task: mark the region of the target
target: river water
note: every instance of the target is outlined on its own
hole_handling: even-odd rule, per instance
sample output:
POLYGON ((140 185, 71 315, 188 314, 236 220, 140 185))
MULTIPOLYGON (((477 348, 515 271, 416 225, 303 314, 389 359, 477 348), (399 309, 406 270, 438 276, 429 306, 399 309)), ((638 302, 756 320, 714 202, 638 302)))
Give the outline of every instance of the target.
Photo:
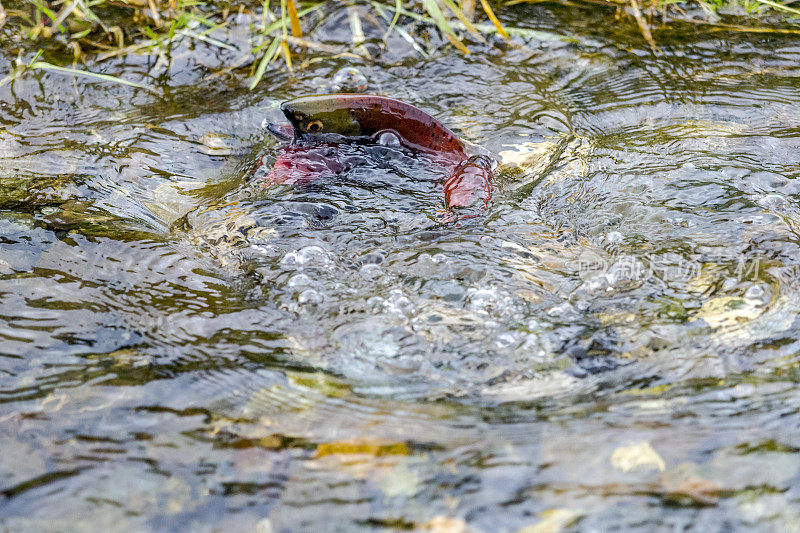
MULTIPOLYGON (((793 36, 723 32, 712 27, 680 25, 654 32, 663 54, 655 57, 632 25, 599 8, 515 6, 502 10, 507 25, 540 32, 471 47, 475 54, 464 56, 418 25, 400 24, 419 38, 421 53, 394 31, 385 50, 368 40, 373 59, 296 55, 293 73, 271 66, 255 91, 247 91, 247 68, 223 70, 246 55, 247 13, 212 35, 232 47, 178 40, 165 61, 143 53, 86 67, 147 85, 148 91, 53 72, 33 71, 0 89, 0 527, 10 531, 142 530, 147 531, 431 530, 436 531, 611 531, 797 531, 800 527, 800 270, 800 47, 793 36), (277 104, 294 96, 330 91, 335 71, 355 66, 368 78, 368 90, 421 106, 471 142, 493 153, 499 163, 492 206, 484 216, 441 223, 435 166, 419 154, 392 150, 358 152, 361 164, 339 177, 302 187, 264 188, 258 184, 280 148, 262 129, 262 121, 280 119, 277 104)), ((309 37, 345 47, 350 39, 345 7, 334 7, 309 37)), ((7 74, 16 51, 5 27, 0 77, 7 74)), ((385 31, 370 24, 364 17, 367 38, 385 31)))

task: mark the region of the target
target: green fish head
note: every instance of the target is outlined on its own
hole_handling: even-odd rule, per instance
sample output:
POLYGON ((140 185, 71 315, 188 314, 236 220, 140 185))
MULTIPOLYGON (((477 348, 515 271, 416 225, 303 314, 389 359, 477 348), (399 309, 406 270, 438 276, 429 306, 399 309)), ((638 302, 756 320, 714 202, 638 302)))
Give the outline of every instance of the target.
POLYGON ((341 104, 335 95, 323 95, 302 97, 285 102, 280 106, 282 111, 293 127, 296 140, 323 138, 332 134, 347 137, 362 137, 362 128, 347 106, 341 104))

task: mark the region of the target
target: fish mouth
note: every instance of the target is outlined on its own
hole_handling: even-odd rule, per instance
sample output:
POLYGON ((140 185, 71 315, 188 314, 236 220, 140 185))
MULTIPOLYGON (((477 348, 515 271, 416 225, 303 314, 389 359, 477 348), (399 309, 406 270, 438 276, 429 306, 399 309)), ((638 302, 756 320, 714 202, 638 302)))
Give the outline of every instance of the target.
POLYGON ((266 128, 267 131, 279 140, 288 142, 292 140, 294 136, 294 131, 292 126, 288 124, 267 123, 266 128))

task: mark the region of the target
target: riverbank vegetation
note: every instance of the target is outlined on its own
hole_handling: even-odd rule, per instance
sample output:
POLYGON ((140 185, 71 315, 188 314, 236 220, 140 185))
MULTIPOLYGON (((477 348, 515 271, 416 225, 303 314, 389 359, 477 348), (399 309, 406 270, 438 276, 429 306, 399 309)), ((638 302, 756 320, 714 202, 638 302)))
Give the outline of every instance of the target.
MULTIPOLYGON (((250 87, 256 87, 269 65, 278 62, 284 70, 296 68, 298 55, 371 57, 370 46, 378 46, 393 32, 420 51, 431 48, 430 34, 438 32, 438 46, 452 46, 466 55, 490 41, 498 43, 512 37, 535 37, 535 32, 504 21, 504 14, 520 4, 543 4, 550 0, 513 0, 491 3, 487 0, 368 0, 360 2, 337 1, 169 0, 42 0, 6 1, 5 5, 0 1, 0 30, 5 51, 17 55, 17 60, 0 84, 8 83, 30 69, 47 69, 86 75, 136 85, 107 75, 96 74, 86 68, 114 58, 135 54, 155 55, 162 61, 169 61, 170 51, 177 41, 203 42, 216 47, 233 50, 236 46, 218 37, 219 32, 238 18, 247 17, 249 29, 244 55, 225 69, 249 69, 250 87), (350 47, 329 44, 314 30, 332 9, 347 11, 346 22, 352 37, 350 47), (365 34, 364 26, 381 28, 379 36, 365 34)), ((791 0, 561 0, 578 6, 589 3, 610 6, 616 10, 616 21, 636 28, 655 54, 661 53, 653 33, 665 25, 675 21, 714 27, 720 30, 759 33, 800 33, 800 1, 791 0)))

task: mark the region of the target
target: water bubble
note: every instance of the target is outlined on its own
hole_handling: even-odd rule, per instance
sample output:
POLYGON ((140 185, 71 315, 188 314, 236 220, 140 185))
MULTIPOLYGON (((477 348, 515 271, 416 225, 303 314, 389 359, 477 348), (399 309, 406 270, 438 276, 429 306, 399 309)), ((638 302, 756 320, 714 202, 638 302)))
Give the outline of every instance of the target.
POLYGON ((315 245, 311 245, 299 249, 299 250, 287 253, 281 261, 282 265, 313 266, 326 266, 330 264, 331 260, 329 254, 322 247, 315 245))
POLYGON ((409 298, 407 298, 401 289, 393 289, 389 294, 389 298, 386 299, 383 305, 383 310, 388 314, 403 317, 409 317, 416 313, 416 307, 409 298))
POLYGON ((349 92, 361 92, 367 89, 368 83, 367 78, 358 69, 351 67, 345 67, 335 73, 332 80, 332 87, 334 91, 349 92))
POLYGON ((494 344, 496 348, 501 350, 517 344, 517 338, 513 334, 509 333, 504 333, 497 336, 494 340, 494 344))
POLYGON ((762 196, 756 199, 756 203, 760 206, 766 209, 779 212, 786 211, 791 207, 789 200, 783 195, 775 193, 771 193, 762 196))
POLYGON ((362 264, 374 264, 376 265, 382 263, 385 258, 384 255, 378 252, 371 252, 364 255, 361 260, 362 264))
POLYGON ((368 263, 363 265, 362 265, 359 271, 362 277, 369 281, 374 281, 379 280, 383 273, 381 268, 379 265, 372 263, 368 263))
POLYGON ((367 301, 367 307, 373 312, 377 313, 382 311, 386 303, 386 299, 376 296, 372 296, 367 301))
POLYGON ((486 315, 503 315, 513 310, 513 300, 507 295, 495 289, 487 288, 485 289, 470 289, 467 293, 470 311, 486 315))
POLYGON ((323 297, 320 293, 313 289, 306 289, 298 295, 298 300, 300 304, 305 305, 317 305, 322 303, 323 297))
POLYGON ((544 356, 545 352, 542 350, 539 337, 536 333, 527 333, 524 337, 518 348, 521 353, 538 357, 544 356))
POLYGON ((589 301, 579 299, 574 302, 574 306, 579 310, 582 311, 586 311, 590 306, 591 305, 589 301))
POLYGON ((754 284, 746 290, 744 295, 747 299, 756 301, 763 304, 767 302, 769 295, 768 291, 760 284, 754 284))
POLYGON ((397 357, 400 353, 401 347, 395 342, 393 340, 380 335, 365 335, 362 339, 362 345, 366 352, 369 353, 372 358, 379 359, 392 359, 397 357))
POLYGON ((224 139, 226 136, 213 133, 209 133, 202 136, 198 141, 203 145, 202 152, 208 155, 213 155, 220 156, 229 155, 232 153, 232 149, 224 139))
POLYGON ((303 274, 298 274, 289 279, 287 285, 292 288, 299 287, 306 287, 312 285, 312 281, 307 275, 303 274))
POLYGON ((431 255, 425 252, 418 255, 417 259, 417 263, 427 263, 432 262, 432 258, 431 255))
POLYGON ((605 235, 605 241, 610 244, 615 244, 623 242, 624 238, 623 234, 618 231, 612 231, 605 235))
POLYGON ((377 143, 382 146, 393 147, 397 147, 401 145, 400 139, 396 133, 388 131, 380 133, 377 139, 377 143))

